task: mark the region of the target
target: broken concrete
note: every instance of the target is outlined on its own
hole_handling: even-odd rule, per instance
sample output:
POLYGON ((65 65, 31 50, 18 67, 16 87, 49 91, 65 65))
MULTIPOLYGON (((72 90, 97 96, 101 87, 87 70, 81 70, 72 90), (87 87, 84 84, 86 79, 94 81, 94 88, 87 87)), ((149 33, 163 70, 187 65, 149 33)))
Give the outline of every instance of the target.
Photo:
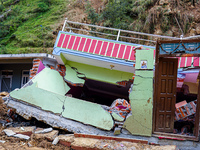
POLYGON ((37 83, 36 87, 43 89, 57 94, 64 95, 70 90, 69 86, 65 83, 62 77, 63 76, 60 76, 59 72, 54 70, 48 69, 50 68, 46 68, 44 69, 33 78, 32 81, 33 83, 37 83))
MULTIPOLYGON (((102 129, 109 130, 113 127, 114 124, 111 115, 100 106, 101 105, 80 100, 75 98, 64 96, 67 92, 69 88, 64 81, 57 71, 48 68, 44 68, 33 80, 33 84, 18 90, 15 90, 10 93, 11 97, 22 101, 42 109, 42 110, 49 111, 56 114, 61 115, 66 118, 74 120, 97 127, 102 129)), ((31 112, 29 117, 25 115, 23 116, 27 119, 30 119, 32 116, 35 117, 34 113, 37 113, 37 111, 31 112)), ((18 113, 20 114, 20 111, 16 108, 18 113)), ((22 111, 30 111, 29 109, 25 110, 22 111)), ((43 118, 38 119, 43 121, 43 118)), ((10 107, 16 107, 14 106, 10 105, 10 107)))
POLYGON ((124 118, 123 118, 114 112, 111 113, 111 114, 114 119, 114 120, 119 121, 124 121, 124 118))
POLYGON ((51 130, 51 131, 46 133, 44 132, 37 133, 36 131, 35 136, 36 139, 40 139, 45 138, 51 141, 53 141, 58 135, 59 131, 57 130, 51 130))
POLYGON ((30 137, 26 135, 21 134, 17 134, 13 131, 8 129, 4 129, 3 131, 3 133, 4 131, 7 136, 11 136, 23 139, 28 140, 30 139, 30 137))
POLYGON ((5 143, 7 141, 1 140, 0 139, 0 143, 5 143))
POLYGON ((121 132, 121 128, 117 127, 115 127, 114 131, 114 135, 119 135, 121 132))
MULTIPOLYGON (((65 64, 66 70, 66 74, 65 79, 74 83, 84 83, 84 81, 83 79, 79 79, 82 77, 82 78, 86 77, 89 79, 93 79, 95 80, 109 83, 114 84, 119 81, 127 81, 130 79, 132 79, 133 73, 120 71, 116 70, 113 69, 113 70, 105 68, 93 66, 70 61, 65 60, 63 61, 67 63, 65 64), (78 78, 79 76, 80 78, 78 78), (72 69, 73 68, 75 69, 72 69)), ((64 58, 63 58, 61 59, 66 59, 64 58)))
POLYGON ((7 136, 12 136, 16 134, 16 133, 11 130, 7 129, 5 129, 4 128, 3 133, 4 131, 7 136))
POLYGON ((47 133, 53 131, 53 128, 49 128, 45 129, 37 129, 35 132, 35 134, 43 133, 47 133))
POLYGON ((132 115, 132 116, 127 117, 127 118, 124 124, 124 128, 125 128, 130 132, 135 135, 139 135, 150 136, 152 135, 152 124, 153 96, 153 51, 151 50, 145 51, 147 50, 137 50, 136 53, 136 69, 134 83, 131 91, 129 97, 131 105, 132 115), (147 68, 142 70, 141 65, 141 61, 147 61, 147 68))
POLYGON ((63 135, 59 135, 58 137, 59 139, 59 143, 66 146, 70 147, 71 143, 73 142, 75 137, 74 138, 74 134, 67 134, 63 135))
POLYGON ((21 101, 18 101, 10 97, 8 101, 8 106, 16 109, 16 113, 28 119, 29 119, 32 117, 36 118, 38 120, 45 120, 45 122, 53 127, 60 128, 66 130, 70 132, 81 133, 91 134, 95 134, 108 135, 113 133, 101 130, 91 126, 85 125, 82 123, 68 119, 50 112, 39 109, 37 107, 29 105, 21 101))
POLYGON ((57 137, 53 140, 52 144, 55 145, 59 142, 59 138, 57 137))
POLYGON ((19 134, 28 135, 26 136, 31 136, 34 131, 36 127, 34 126, 30 127, 11 127, 7 128, 7 129, 11 130, 16 133, 19 134))
POLYGON ((12 136, 15 137, 23 139, 28 140, 31 138, 29 136, 21 134, 16 134, 12 136))

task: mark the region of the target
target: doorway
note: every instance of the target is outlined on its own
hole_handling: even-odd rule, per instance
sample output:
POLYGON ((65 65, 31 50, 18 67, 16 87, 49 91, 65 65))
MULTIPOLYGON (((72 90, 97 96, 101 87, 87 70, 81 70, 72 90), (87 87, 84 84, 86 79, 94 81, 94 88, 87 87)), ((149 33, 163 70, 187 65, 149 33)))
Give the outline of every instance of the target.
MULTIPOLYGON (((183 55, 178 54, 174 54, 165 50, 163 50, 165 45, 162 45, 162 42, 166 43, 168 49, 170 47, 173 53, 178 47, 180 42, 181 41, 160 41, 160 44, 158 41, 156 48, 156 55, 155 72, 154 89, 153 118, 153 135, 157 136, 174 137, 186 140, 186 139, 191 140, 198 141, 199 137, 199 99, 200 89, 198 85, 198 91, 195 98, 193 94, 192 97, 185 94, 183 102, 180 98, 180 93, 177 89, 177 85, 178 63, 178 57, 182 57, 183 55), (177 46, 175 49, 171 48, 169 42, 177 46)), ((188 90, 185 85, 181 88, 186 91, 181 91, 183 93, 188 90)), ((192 54, 191 57, 196 56, 192 54)), ((183 56, 185 57, 188 55, 183 56)))
POLYGON ((158 86, 155 88, 158 89, 158 90, 156 102, 156 118, 155 131, 157 132, 161 132, 172 133, 174 128, 175 107, 176 99, 176 89, 177 73, 178 59, 174 58, 161 58, 159 62, 159 72, 158 79, 159 77, 158 86))

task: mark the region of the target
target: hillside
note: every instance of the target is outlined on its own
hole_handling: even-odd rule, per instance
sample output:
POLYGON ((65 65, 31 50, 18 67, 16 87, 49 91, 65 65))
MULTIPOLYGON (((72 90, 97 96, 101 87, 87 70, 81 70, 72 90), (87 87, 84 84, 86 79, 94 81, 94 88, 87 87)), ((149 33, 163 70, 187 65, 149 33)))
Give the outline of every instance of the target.
POLYGON ((185 36, 191 36, 200 34, 200 2, 197 0, 133 0, 89 0, 91 1, 83 0, 33 0, 0 0, 0 54, 7 53, 28 53, 41 52, 52 53, 53 48, 58 31, 61 30, 65 17, 72 21, 95 24, 110 27, 121 29, 130 30, 154 34, 173 36, 178 37, 182 34, 185 36))

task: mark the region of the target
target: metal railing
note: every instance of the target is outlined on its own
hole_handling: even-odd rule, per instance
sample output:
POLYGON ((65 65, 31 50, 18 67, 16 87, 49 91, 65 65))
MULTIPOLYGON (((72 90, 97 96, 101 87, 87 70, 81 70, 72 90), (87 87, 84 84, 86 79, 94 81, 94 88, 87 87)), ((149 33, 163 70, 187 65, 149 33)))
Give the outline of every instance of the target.
POLYGON ((182 35, 180 38, 176 37, 165 36, 161 35, 152 34, 139 32, 127 30, 118 29, 114 28, 107 27, 95 25, 82 23, 70 21, 66 18, 63 26, 62 31, 74 32, 77 33, 77 32, 83 34, 91 34, 92 36, 96 36, 98 37, 103 34, 104 38, 113 39, 119 41, 125 41, 129 40, 129 42, 133 42, 139 44, 143 43, 142 44, 155 46, 155 44, 158 39, 163 40, 170 40, 189 39, 200 38, 200 35, 188 37, 183 38, 182 35), (106 31, 109 32, 109 33, 106 33, 106 31), (116 33, 110 33, 113 32, 113 31, 116 33), (127 40, 124 40, 125 39, 127 40))

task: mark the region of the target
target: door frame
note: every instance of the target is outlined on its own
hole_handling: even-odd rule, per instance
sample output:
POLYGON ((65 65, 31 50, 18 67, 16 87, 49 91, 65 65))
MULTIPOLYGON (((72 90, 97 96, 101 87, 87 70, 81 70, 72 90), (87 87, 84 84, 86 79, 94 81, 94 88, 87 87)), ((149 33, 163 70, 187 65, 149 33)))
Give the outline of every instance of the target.
POLYGON ((153 131, 153 136, 162 136, 169 137, 173 139, 175 136, 176 140, 178 138, 182 140, 188 140, 199 141, 199 123, 200 99, 200 81, 199 79, 198 91, 197 100, 196 111, 194 129, 194 136, 189 136, 174 134, 167 133, 161 132, 157 132, 155 131, 156 111, 156 101, 159 89, 157 88, 159 81, 159 62, 160 58, 164 57, 185 57, 189 56, 196 57, 200 57, 200 53, 191 54, 189 53, 170 53, 160 54, 160 45, 164 43, 176 43, 176 44, 181 42, 183 43, 200 42, 200 40, 184 40, 164 41, 160 41, 158 40, 156 44, 155 61, 155 69, 154 84, 154 88, 153 99, 154 97, 153 106, 153 123, 152 127, 153 127, 152 133, 153 131))
POLYGON ((4 91, 1 91, 2 89, 1 88, 3 84, 6 84, 1 81, 4 81, 2 80, 6 78, 10 79, 10 83, 8 91, 9 90, 11 90, 6 92, 11 92, 12 88, 12 75, 7 75, 9 76, 2 75, 1 78, 0 90, 2 93, 4 91))

